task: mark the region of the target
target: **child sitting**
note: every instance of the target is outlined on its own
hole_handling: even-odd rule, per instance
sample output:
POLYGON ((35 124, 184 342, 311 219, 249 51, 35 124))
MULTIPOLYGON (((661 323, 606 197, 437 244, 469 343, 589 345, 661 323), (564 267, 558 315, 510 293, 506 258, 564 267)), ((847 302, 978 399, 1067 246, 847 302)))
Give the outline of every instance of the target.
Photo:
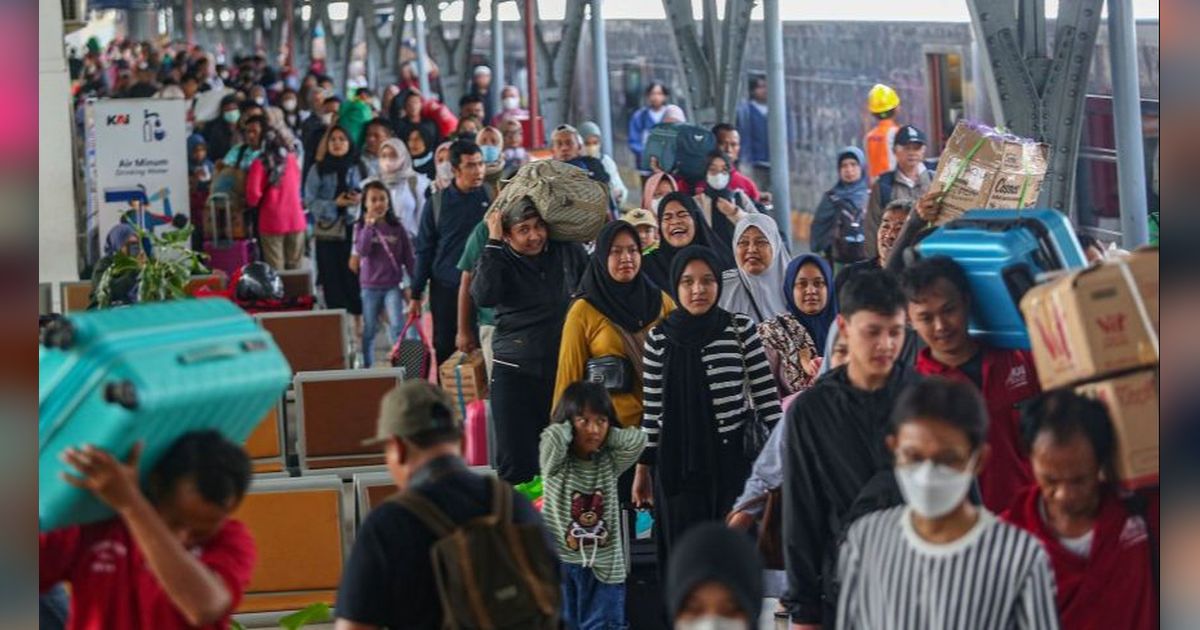
POLYGON ((626 566, 621 541, 617 484, 619 476, 636 462, 646 444, 646 437, 638 425, 622 429, 608 393, 600 384, 577 382, 567 387, 556 406, 551 424, 542 431, 540 445, 540 465, 544 486, 543 518, 556 542, 559 555, 562 560, 563 618, 568 629, 625 627, 624 609, 626 566))

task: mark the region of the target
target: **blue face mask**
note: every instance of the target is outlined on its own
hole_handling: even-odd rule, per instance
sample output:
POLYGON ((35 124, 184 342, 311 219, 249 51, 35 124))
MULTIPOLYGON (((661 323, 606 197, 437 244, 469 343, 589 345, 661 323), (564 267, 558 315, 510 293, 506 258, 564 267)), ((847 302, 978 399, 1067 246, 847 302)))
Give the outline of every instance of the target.
POLYGON ((225 121, 231 124, 235 124, 239 121, 240 117, 240 110, 231 110, 223 112, 223 117, 225 121))
POLYGON ((481 145, 480 147, 483 161, 486 163, 494 163, 500 159, 501 149, 499 146, 491 145, 481 145))

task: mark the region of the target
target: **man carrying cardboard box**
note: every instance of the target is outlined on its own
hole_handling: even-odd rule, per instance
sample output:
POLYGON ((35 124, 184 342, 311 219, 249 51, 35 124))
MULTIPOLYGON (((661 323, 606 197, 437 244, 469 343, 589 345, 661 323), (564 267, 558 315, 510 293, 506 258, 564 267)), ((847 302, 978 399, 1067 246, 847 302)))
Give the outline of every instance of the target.
POLYGON ((933 174, 924 163, 927 141, 922 131, 910 124, 899 128, 893 139, 893 149, 896 159, 896 168, 879 176, 872 188, 868 202, 864 234, 868 258, 874 258, 878 256, 877 234, 884 210, 892 200, 911 200, 915 202, 923 196, 932 184, 933 174))

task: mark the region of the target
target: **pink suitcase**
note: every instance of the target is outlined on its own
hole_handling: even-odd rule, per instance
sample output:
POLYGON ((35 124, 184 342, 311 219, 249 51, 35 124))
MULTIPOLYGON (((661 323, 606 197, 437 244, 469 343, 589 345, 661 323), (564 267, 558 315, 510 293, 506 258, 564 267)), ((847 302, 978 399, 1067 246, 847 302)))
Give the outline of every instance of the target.
POLYGON ((216 223, 218 214, 223 214, 228 225, 231 225, 230 204, 227 194, 215 193, 210 197, 209 202, 213 207, 206 214, 213 217, 213 222, 211 234, 214 238, 204 242, 203 247, 204 252, 208 257, 207 264, 210 269, 224 271, 228 277, 233 277, 234 273, 247 264, 257 259, 257 251, 256 242, 252 239, 237 239, 225 241, 221 240, 216 223), (218 207, 223 207, 223 211, 219 212, 218 207))
POLYGON ((466 404, 464 447, 464 456, 469 466, 488 466, 488 435, 487 428, 488 422, 487 405, 485 400, 477 400, 466 404))

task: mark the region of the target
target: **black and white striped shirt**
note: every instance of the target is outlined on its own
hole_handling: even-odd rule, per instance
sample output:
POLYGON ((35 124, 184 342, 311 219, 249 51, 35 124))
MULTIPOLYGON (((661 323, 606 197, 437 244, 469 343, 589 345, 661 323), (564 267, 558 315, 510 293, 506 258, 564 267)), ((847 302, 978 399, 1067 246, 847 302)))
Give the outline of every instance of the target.
POLYGON ((866 515, 852 525, 840 551, 839 570, 838 628, 963 630, 1022 629, 1058 629, 1059 623, 1056 611, 1054 577, 1049 561, 1039 542, 1025 531, 997 520, 993 514, 981 508, 979 521, 966 535, 950 544, 932 544, 919 537, 911 525, 911 510, 904 505, 866 515))
MULTIPOLYGON (((782 413, 773 375, 754 324, 745 314, 735 313, 724 331, 701 351, 718 432, 721 439, 727 439, 726 434, 739 430, 745 422, 742 413, 750 404, 745 395, 744 383, 748 381, 751 397, 759 418, 773 428, 782 413)), ((660 327, 656 326, 647 333, 644 355, 644 409, 642 426, 647 435, 647 444, 641 462, 654 464, 663 414, 663 362, 666 339, 660 327)))

